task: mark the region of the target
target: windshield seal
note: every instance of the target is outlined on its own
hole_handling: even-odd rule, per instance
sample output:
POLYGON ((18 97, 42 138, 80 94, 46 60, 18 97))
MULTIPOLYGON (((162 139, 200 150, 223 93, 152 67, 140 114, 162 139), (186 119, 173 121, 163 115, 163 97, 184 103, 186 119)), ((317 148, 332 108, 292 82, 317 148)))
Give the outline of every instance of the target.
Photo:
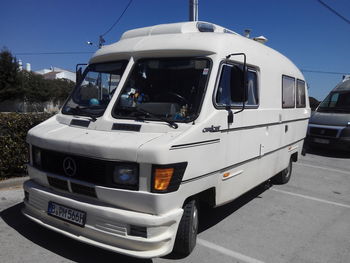
POLYGON ((99 117, 103 115, 110 102, 113 95, 118 88, 119 90, 119 82, 125 72, 126 67, 128 63, 128 60, 122 60, 118 61, 114 61, 90 64, 86 67, 79 82, 75 86, 75 87, 65 102, 61 110, 61 114, 90 117, 94 122, 98 116, 99 117))
MULTIPOLYGON (((170 57, 142 58, 134 62, 134 64, 128 74, 127 80, 124 82, 124 86, 121 88, 116 101, 113 107, 112 112, 112 116, 116 119, 129 119, 139 121, 165 121, 165 119, 171 122, 180 122, 185 123, 194 122, 198 117, 202 109, 204 98, 207 91, 207 87, 209 80, 213 64, 212 59, 208 57, 201 57, 170 57), (159 61, 159 63, 174 62, 178 61, 182 62, 186 60, 191 61, 202 61, 207 63, 205 68, 202 70, 205 70, 205 79, 201 85, 202 86, 197 88, 201 90, 200 97, 198 103, 195 114, 192 114, 191 118, 183 119, 172 119, 165 116, 157 117, 154 113, 146 115, 143 119, 139 117, 140 110, 144 110, 148 111, 148 109, 140 107, 140 109, 135 110, 135 116, 132 114, 120 114, 119 110, 129 110, 126 108, 121 108, 122 97, 126 95, 125 92, 128 87, 129 82, 133 80, 133 75, 138 66, 138 63, 148 62, 155 61, 159 61)), ((169 89, 171 94, 172 89, 169 89)), ((129 108, 131 112, 131 108, 129 107, 129 108)))

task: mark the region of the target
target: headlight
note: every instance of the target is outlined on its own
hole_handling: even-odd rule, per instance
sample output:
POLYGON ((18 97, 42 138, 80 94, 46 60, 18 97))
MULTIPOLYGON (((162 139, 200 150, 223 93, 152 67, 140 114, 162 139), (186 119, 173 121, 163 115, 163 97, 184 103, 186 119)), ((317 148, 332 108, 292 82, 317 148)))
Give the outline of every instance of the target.
POLYGON ((138 174, 138 170, 137 166, 129 165, 116 165, 113 172, 113 177, 112 179, 114 184, 123 186, 136 187, 138 186, 139 177, 138 174))
POLYGON ((32 148, 32 155, 33 163, 34 167, 40 168, 42 164, 41 151, 39 148, 33 147, 32 148))

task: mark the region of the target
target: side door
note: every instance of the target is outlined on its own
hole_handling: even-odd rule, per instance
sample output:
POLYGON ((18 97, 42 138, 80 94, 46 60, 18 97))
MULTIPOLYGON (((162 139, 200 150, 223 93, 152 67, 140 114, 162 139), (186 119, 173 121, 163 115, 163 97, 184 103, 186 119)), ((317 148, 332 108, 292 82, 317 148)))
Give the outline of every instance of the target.
POLYGON ((224 202, 236 197, 251 187, 251 182, 255 181, 251 176, 258 170, 252 165, 248 168, 247 163, 256 160, 257 162, 260 154, 260 137, 264 130, 254 127, 256 120, 256 113, 259 106, 258 70, 252 67, 248 67, 244 73, 243 69, 243 65, 235 62, 225 62, 221 64, 219 78, 214 99, 215 106, 219 111, 223 111, 227 116, 227 128, 221 130, 223 140, 225 141, 226 152, 225 157, 225 170, 222 178, 220 195, 218 201, 224 202), (234 118, 230 124, 230 114, 234 118))

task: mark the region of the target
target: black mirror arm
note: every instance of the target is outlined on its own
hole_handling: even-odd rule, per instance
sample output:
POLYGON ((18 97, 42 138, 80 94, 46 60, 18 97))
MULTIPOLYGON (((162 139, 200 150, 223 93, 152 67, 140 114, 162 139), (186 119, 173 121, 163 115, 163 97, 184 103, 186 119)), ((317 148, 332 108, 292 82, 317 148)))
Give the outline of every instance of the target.
POLYGON ((237 114, 245 110, 246 93, 245 91, 247 87, 246 82, 247 75, 246 58, 246 54, 244 53, 233 53, 226 56, 226 59, 228 59, 232 56, 243 56, 244 60, 243 69, 243 86, 244 90, 243 95, 242 108, 238 111, 233 113, 233 114, 237 114))
POLYGON ((226 109, 228 113, 227 121, 228 119, 228 124, 232 124, 234 120, 234 114, 231 109, 230 106, 226 106, 226 109))

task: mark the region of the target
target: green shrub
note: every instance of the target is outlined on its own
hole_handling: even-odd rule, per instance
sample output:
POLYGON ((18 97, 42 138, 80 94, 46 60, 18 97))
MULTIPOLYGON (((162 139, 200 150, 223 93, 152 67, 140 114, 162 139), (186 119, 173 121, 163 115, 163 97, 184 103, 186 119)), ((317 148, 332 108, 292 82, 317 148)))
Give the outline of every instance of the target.
POLYGON ((52 114, 44 113, 33 113, 29 114, 13 113, 0 113, 0 179, 18 176, 22 176, 26 174, 26 167, 25 165, 28 161, 28 147, 26 143, 26 135, 29 129, 33 127, 52 116, 52 114))

